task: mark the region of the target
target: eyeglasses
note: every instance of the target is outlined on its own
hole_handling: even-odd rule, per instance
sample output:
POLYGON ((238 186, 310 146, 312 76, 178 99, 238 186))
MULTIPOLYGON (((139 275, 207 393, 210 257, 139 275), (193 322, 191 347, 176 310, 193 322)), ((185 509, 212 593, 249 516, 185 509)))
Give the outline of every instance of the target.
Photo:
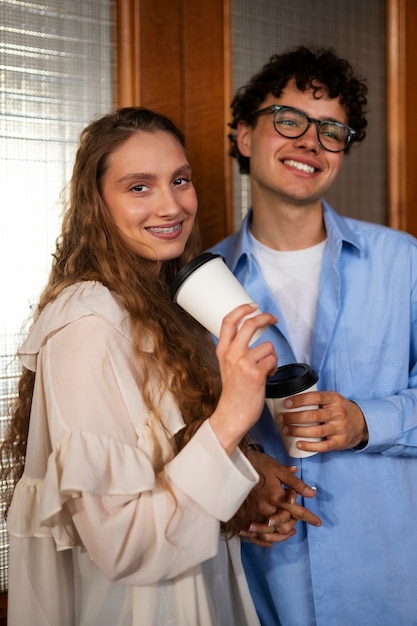
POLYGON ((328 120, 320 120, 309 117, 302 111, 292 107, 277 105, 272 105, 255 112, 254 116, 270 113, 274 114, 273 122, 275 131, 283 137, 295 139, 304 135, 308 130, 313 122, 316 126, 318 141, 321 147, 326 150, 332 152, 340 152, 345 151, 353 137, 357 134, 355 130, 339 122, 328 120))

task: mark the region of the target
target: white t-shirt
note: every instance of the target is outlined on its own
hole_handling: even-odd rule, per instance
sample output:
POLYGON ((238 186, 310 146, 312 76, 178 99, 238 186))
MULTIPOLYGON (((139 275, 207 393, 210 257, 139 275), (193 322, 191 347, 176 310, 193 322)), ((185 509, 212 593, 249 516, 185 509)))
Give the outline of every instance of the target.
POLYGON ((250 243, 252 252, 259 266, 263 276, 275 300, 278 304, 284 316, 291 342, 297 361, 309 363, 311 355, 311 339, 316 310, 320 271, 325 241, 309 248, 293 251, 280 251, 267 247, 250 234, 250 243))

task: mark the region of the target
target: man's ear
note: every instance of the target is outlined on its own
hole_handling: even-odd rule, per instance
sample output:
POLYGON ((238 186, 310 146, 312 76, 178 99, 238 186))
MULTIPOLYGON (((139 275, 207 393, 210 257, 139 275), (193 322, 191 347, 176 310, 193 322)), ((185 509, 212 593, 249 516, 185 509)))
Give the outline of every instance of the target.
POLYGON ((243 156, 247 157, 251 157, 251 145, 252 127, 244 122, 240 121, 238 124, 236 137, 238 150, 243 156))

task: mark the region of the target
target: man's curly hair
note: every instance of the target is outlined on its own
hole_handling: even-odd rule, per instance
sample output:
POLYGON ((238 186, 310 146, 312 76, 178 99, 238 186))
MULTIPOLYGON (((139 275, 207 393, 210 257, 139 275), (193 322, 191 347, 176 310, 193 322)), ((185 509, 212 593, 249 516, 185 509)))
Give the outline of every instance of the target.
POLYGON ((301 91, 312 89, 317 98, 321 98, 320 89, 324 85, 330 98, 340 97, 341 104, 345 107, 348 117, 347 124, 358 132, 351 140, 359 142, 365 139, 367 95, 367 86, 364 79, 355 76, 351 64, 346 60, 338 57, 333 48, 310 48, 300 46, 284 53, 273 55, 265 66, 236 92, 231 104, 232 114, 232 122, 228 125, 234 130, 229 134, 230 146, 230 155, 237 159, 241 174, 250 172, 250 159, 239 152, 237 145, 235 132, 240 120, 255 127, 257 119, 254 115, 270 93, 278 99, 288 82, 294 77, 297 88, 301 91))

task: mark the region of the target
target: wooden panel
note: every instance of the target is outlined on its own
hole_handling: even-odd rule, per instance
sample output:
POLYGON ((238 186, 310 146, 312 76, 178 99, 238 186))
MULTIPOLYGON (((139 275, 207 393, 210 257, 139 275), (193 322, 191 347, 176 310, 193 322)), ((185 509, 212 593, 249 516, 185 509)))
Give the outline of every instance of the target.
POLYGON ((115 0, 115 102, 116 107, 138 105, 153 109, 169 116, 179 125, 183 125, 181 82, 181 0, 166 0, 156 3, 152 0, 115 0))
POLYGON ((141 100, 140 105, 153 109, 170 117, 180 127, 184 129, 182 82, 183 69, 182 64, 182 27, 181 0, 141 0, 140 5, 140 69, 137 78, 140 82, 141 100))
POLYGON ((388 134, 388 174, 390 225, 407 231, 417 237, 417 178, 416 174, 417 164, 417 93, 415 89, 417 78, 417 65, 414 61, 417 57, 417 3, 413 0, 387 0, 387 29, 388 53, 387 64, 388 84, 387 88, 388 98, 387 104, 388 134))
POLYGON ((184 25, 184 84, 185 130, 188 141, 190 159, 195 173, 194 178, 199 198, 199 221, 205 246, 212 245, 232 231, 230 159, 227 154, 227 125, 230 97, 230 78, 229 3, 222 0, 201 1, 185 0, 184 25))
POLYGON ((139 4, 137 0, 114 0, 114 70, 114 102, 116 107, 132 106, 140 103, 140 84, 138 80, 140 64, 139 51, 139 4))
POLYGON ((406 7, 406 44, 405 48, 406 64, 405 74, 406 78, 405 85, 405 93, 399 94, 399 98, 404 98, 406 102, 406 116, 403 123, 403 144, 406 148, 406 154, 405 158, 406 168, 406 191, 407 195, 406 202, 406 213, 407 217, 406 226, 406 230, 417 237, 417 122, 417 93, 416 89, 417 79, 417 3, 413 0, 407 0, 406 7))
POLYGON ((232 232, 231 163, 227 153, 227 125, 230 97, 230 11, 229 0, 120 0, 116 0, 116 16, 120 24, 116 30, 115 57, 116 106, 139 104, 158 111, 171 117, 185 133, 188 151, 199 200, 199 217, 204 247, 208 247, 232 232), (135 23, 129 25, 129 19, 133 19, 135 23))

